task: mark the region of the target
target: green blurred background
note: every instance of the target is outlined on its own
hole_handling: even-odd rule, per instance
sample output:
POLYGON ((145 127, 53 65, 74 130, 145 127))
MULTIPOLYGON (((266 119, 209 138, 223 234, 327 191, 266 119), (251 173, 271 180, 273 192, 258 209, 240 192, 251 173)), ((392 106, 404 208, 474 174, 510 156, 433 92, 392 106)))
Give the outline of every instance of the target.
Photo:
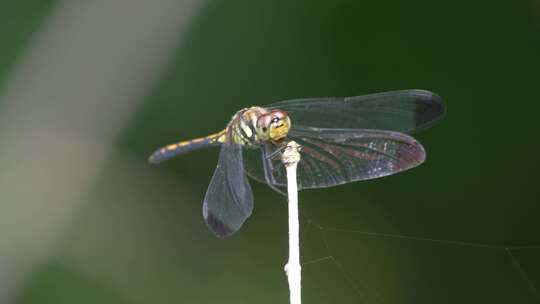
POLYGON ((415 136, 427 147, 428 160, 419 168, 383 179, 300 193, 302 223, 303 303, 540 303, 540 254, 538 129, 540 52, 540 1, 343 1, 236 1, 172 0, 138 1, 28 0, 0 2, 0 303, 288 303, 288 287, 283 267, 287 259, 287 208, 283 198, 264 185, 251 182, 256 200, 254 213, 237 235, 226 239, 214 239, 202 220, 201 202, 217 161, 218 150, 203 150, 157 167, 147 165, 146 158, 157 147, 178 140, 205 135, 223 128, 232 114, 242 107, 292 98, 358 95, 396 89, 419 88, 435 91, 445 99, 449 113, 442 123, 415 136))

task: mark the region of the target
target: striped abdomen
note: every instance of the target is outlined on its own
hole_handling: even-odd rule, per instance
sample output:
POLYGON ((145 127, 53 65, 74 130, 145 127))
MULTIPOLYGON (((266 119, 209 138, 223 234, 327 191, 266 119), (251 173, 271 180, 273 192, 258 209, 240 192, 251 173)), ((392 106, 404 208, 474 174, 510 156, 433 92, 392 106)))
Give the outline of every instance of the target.
POLYGON ((159 163, 167 160, 174 157, 197 149, 219 145, 224 142, 225 138, 225 130, 205 137, 193 139, 194 140, 183 141, 163 147, 155 151, 149 158, 149 163, 159 163))

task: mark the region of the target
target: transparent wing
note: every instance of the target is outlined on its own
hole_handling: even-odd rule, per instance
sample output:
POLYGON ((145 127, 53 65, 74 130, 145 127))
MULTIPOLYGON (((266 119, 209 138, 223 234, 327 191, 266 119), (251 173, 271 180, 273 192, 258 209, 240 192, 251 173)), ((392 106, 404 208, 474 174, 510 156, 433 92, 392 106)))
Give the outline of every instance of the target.
MULTIPOLYGON (((302 145, 301 156, 297 171, 298 185, 300 189, 329 187, 350 182, 377 178, 397 173, 414 167, 422 163, 425 158, 425 152, 421 144, 411 137, 405 134, 391 131, 376 130, 338 129, 324 129, 305 127, 300 127, 291 131, 289 138, 302 145)), ((245 159, 246 171, 253 178, 262 182, 268 182, 261 167, 263 160, 253 152, 246 150, 245 159)), ((286 173, 278 154, 276 158, 266 160, 271 168, 271 183, 278 187, 286 187, 286 173)), ((274 146, 270 149, 280 149, 274 146)))
POLYGON ((212 232, 219 237, 226 237, 236 232, 251 214, 253 209, 253 197, 251 188, 244 170, 242 155, 242 147, 232 142, 227 142, 222 145, 219 157, 218 164, 206 193, 203 205, 203 216, 206 223, 212 232))
POLYGON ((437 95, 431 92, 423 90, 400 90, 353 97, 337 98, 320 98, 287 100, 268 105, 268 109, 280 109, 285 111, 290 115, 293 130, 297 125, 326 128, 361 129, 380 129, 408 133, 425 128, 444 117, 446 108, 441 98, 437 95))

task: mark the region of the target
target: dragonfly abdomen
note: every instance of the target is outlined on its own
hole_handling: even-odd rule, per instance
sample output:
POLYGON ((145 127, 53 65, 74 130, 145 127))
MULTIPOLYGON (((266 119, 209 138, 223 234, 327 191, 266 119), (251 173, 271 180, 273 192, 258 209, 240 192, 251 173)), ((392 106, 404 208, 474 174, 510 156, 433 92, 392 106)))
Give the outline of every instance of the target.
POLYGON ((193 139, 194 140, 183 141, 165 146, 155 151, 149 158, 149 163, 160 163, 174 157, 191 151, 200 149, 202 148, 220 145, 224 140, 226 132, 222 131, 205 137, 193 139))

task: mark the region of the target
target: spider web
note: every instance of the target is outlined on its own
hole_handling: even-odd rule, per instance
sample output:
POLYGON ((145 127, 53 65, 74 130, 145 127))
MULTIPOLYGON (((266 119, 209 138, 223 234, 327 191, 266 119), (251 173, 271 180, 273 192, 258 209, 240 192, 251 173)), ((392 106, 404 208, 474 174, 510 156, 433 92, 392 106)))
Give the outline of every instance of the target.
POLYGON ((448 239, 441 239, 415 235, 342 228, 319 222, 306 208, 301 206, 301 246, 303 281, 303 296, 306 303, 422 303, 426 302, 449 303, 507 302, 518 303, 540 303, 540 292, 531 275, 537 273, 525 267, 526 263, 537 260, 540 249, 540 245, 508 246, 495 244, 448 239))

